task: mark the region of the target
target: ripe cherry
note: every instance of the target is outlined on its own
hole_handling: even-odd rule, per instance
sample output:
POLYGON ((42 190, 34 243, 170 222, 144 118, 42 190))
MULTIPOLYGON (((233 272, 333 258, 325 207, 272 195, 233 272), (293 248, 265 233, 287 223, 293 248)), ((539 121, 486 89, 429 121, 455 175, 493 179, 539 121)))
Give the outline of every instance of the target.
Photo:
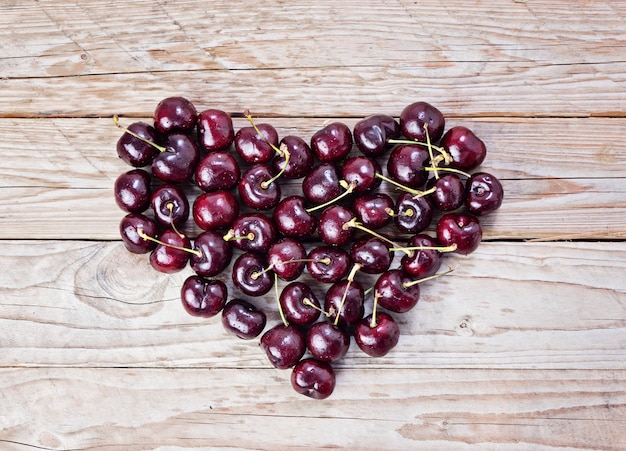
POLYGON ((310 358, 306 358, 297 363, 294 367, 291 374, 291 384, 295 391, 308 397, 315 399, 326 399, 333 393, 336 383, 336 378, 335 373, 330 364, 310 358))
POLYGON ((383 155, 389 146, 388 141, 390 139, 399 138, 401 131, 399 123, 392 117, 387 115, 378 114, 372 115, 361 120, 356 123, 353 129, 353 137, 357 147, 365 155, 371 157, 377 157, 383 155))
POLYGON ((502 185, 496 177, 490 174, 483 172, 473 174, 467 182, 466 189, 466 199, 465 203, 466 207, 471 214, 478 215, 484 215, 492 212, 501 207, 504 195, 502 185))
POLYGON ((306 346, 305 337, 302 331, 296 327, 291 325, 278 324, 265 332, 261 338, 260 345, 261 349, 265 352, 271 364, 278 369, 286 369, 294 366, 302 357, 306 350, 306 346))
POLYGON ((163 184, 154 191, 151 197, 151 205, 155 220, 163 227, 179 227, 189 218, 189 203, 185 193, 180 185, 168 184, 163 184))
POLYGON ((482 228, 478 219, 472 215, 456 213, 449 213, 441 217, 437 225, 437 237, 440 243, 444 246, 456 245, 456 253, 466 255, 476 250, 481 242, 482 236, 482 228))
POLYGON ((230 227, 239 215, 239 204, 235 196, 231 191, 223 190, 219 190, 200 194, 193 203, 192 214, 195 223, 203 230, 213 230, 230 227))
POLYGON ((348 275, 351 261, 348 253, 343 248, 332 246, 318 246, 310 251, 308 255, 307 269, 309 273, 315 280, 326 283, 336 283, 348 275))
POLYGON ((296 281, 290 283, 284 287, 279 296, 279 303, 285 319, 289 324, 293 324, 300 327, 308 326, 314 323, 320 317, 320 304, 316 296, 309 286, 305 283, 296 281))
POLYGON ((116 148, 118 156, 127 164, 134 167, 143 167, 151 164, 155 156, 159 154, 159 149, 151 143, 160 144, 161 138, 154 127, 144 122, 135 122, 130 124, 123 135, 118 139, 116 148))
POLYGON ((143 238, 138 231, 150 236, 156 237, 158 232, 158 227, 155 221, 142 214, 132 213, 123 217, 119 224, 120 235, 126 249, 132 253, 139 254, 144 254, 150 252, 156 247, 157 243, 143 238))
POLYGON ((474 132, 466 127, 461 126, 457 126, 449 129, 441 140, 440 145, 449 153, 452 158, 451 167, 465 171, 471 171, 480 165, 484 160, 486 156, 486 148, 484 142, 474 134, 474 132))
POLYGON ((421 101, 410 104, 404 108, 400 115, 400 124, 402 132, 405 137, 422 142, 426 142, 426 135, 424 125, 428 125, 428 131, 430 135, 430 139, 434 142, 439 140, 443 133, 445 125, 445 119, 442 113, 437 108, 426 102, 421 101))
POLYGON ((216 109, 209 109, 201 112, 198 116, 197 121, 198 139, 201 146, 205 151, 212 152, 224 150, 230 146, 234 140, 234 130, 231 116, 226 112, 216 109))
POLYGON ((346 354, 350 345, 350 336, 345 328, 337 326, 328 321, 321 321, 312 325, 307 332, 306 337, 307 348, 314 357, 325 362, 334 362, 343 358, 346 354))
POLYGON ((240 255, 235 261, 232 270, 232 281, 244 294, 251 296, 261 296, 267 293, 272 287, 274 283, 274 278, 264 268, 266 264, 265 260, 261 255, 248 252, 240 255))
POLYGON ((226 303, 227 295, 227 287, 222 281, 216 280, 208 280, 199 276, 195 275, 187 278, 184 282, 181 289, 181 299, 184 308, 190 315, 207 318, 212 317, 220 313, 226 303))
POLYGON ((351 130, 344 123, 338 122, 332 122, 313 134, 311 138, 311 148, 313 152, 321 162, 337 161, 346 157, 351 151, 353 142, 351 130))
POLYGON ((226 304, 222 311, 221 321, 226 331, 242 339, 248 340, 258 337, 266 326, 266 315, 253 304, 243 299, 233 299, 226 304))
POLYGON ((145 171, 141 169, 135 169, 118 176, 114 183, 114 195, 117 205, 123 210, 132 213, 141 213, 147 209, 150 205, 151 191, 151 179, 149 174, 145 171))
POLYGON ((192 254, 190 262, 193 270, 199 275, 205 277, 213 277, 222 273, 230 263, 232 258, 233 252, 231 244, 223 240, 220 233, 213 231, 205 231, 197 236, 194 241, 193 248, 196 252, 192 254))
POLYGON ((236 187, 241 177, 241 173, 239 165, 233 156, 226 152, 214 151, 205 155, 199 162, 195 171, 194 179, 198 187, 204 191, 229 190, 236 187))
POLYGON ((177 132, 188 133, 192 131, 196 126, 197 122, 197 111, 193 103, 183 97, 169 97, 160 101, 154 112, 154 119, 155 127, 160 133, 169 134, 177 132))
POLYGON ((282 199, 275 208, 273 212, 273 220, 279 232, 288 237, 295 238, 309 238, 313 233, 317 225, 317 219, 304 207, 305 199, 300 196, 294 195, 282 199))

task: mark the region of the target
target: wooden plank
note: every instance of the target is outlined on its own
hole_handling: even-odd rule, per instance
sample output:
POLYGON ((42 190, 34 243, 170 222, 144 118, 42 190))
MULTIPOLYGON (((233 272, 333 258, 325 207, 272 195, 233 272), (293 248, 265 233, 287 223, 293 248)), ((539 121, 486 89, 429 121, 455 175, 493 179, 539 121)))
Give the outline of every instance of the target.
MULTIPOLYGON (((415 310, 397 317, 403 334, 398 346, 384 359, 371 359, 353 345, 339 368, 377 368, 610 369, 626 370, 626 287, 623 275, 626 270, 626 243, 485 243, 469 257, 449 256, 446 264, 457 268, 451 275, 423 285, 421 300, 415 310)), ((149 266, 146 255, 131 255, 119 243, 34 241, 0 241, 0 253, 3 276, 0 287, 0 366, 131 366, 239 368, 265 368, 269 365, 255 341, 245 342, 227 335, 218 318, 200 319, 187 315, 181 306, 179 290, 190 269, 170 276, 158 273, 149 266)), ((253 301, 267 313, 269 326, 280 322, 272 292, 253 301)), ((230 266, 219 278, 229 285, 229 298, 242 296, 229 280, 230 266)), ((322 300, 327 288, 304 275, 302 281, 310 284, 322 300)), ((364 288, 374 285, 375 276, 357 275, 364 288)), ((371 310, 371 296, 366 303, 371 310)))
POLYGON ((341 369, 338 373, 338 384, 332 397, 324 401, 312 401, 297 394, 289 387, 289 371, 230 369, 115 369, 21 368, 0 370, 0 387, 5 408, 0 413, 0 443, 3 449, 20 450, 31 448, 58 449, 151 449, 169 447, 192 449, 299 449, 344 448, 369 450, 426 449, 468 450, 472 449, 535 450, 580 449, 620 450, 626 447, 626 391, 626 371, 579 371, 406 370, 341 369))

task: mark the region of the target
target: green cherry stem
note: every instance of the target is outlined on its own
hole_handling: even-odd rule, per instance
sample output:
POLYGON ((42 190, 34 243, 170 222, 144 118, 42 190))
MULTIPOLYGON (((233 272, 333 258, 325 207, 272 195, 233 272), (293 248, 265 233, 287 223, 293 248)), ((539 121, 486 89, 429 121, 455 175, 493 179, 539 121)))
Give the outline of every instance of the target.
POLYGON ((360 269, 362 265, 358 263, 355 263, 352 268, 347 278, 348 284, 347 282, 346 287, 339 305, 337 313, 333 324, 336 326, 338 325, 339 318, 344 306, 350 286, 353 281, 356 274, 360 269))
POLYGON ((449 268, 448 270, 442 273, 435 274, 431 276, 409 282, 403 283, 402 287, 407 288, 416 285, 420 283, 438 278, 446 275, 452 272, 456 268, 449 268))
POLYGON ((167 151, 167 148, 163 147, 131 131, 127 128, 122 126, 119 122, 119 119, 117 115, 113 115, 113 120, 115 125, 126 133, 152 146, 161 152, 167 151))
POLYGON ((278 148, 274 144, 270 142, 267 138, 257 126, 255 123, 249 110, 245 110, 243 114, 260 137, 280 156, 283 157, 284 155, 284 151, 285 147, 278 148))
POLYGON ((392 246, 392 248, 396 248, 404 251, 409 257, 412 256, 412 252, 408 251, 405 251, 398 244, 386 237, 376 232, 365 227, 354 218, 351 219, 351 220, 343 224, 342 229, 347 230, 350 228, 355 228, 371 235, 384 241, 392 246))
POLYGON ((377 312, 378 300, 380 296, 380 294, 377 290, 374 292, 372 316, 370 323, 370 328, 375 328, 377 325, 376 316, 377 312))
POLYGON ((266 189, 274 182, 282 176, 286 169, 290 159, 290 153, 285 145, 282 146, 283 151, 281 156, 285 155, 284 156, 285 160, 281 170, 274 176, 268 180, 261 183, 261 188, 266 189))
POLYGON ((335 203, 341 199, 347 196, 354 191, 358 183, 354 181, 349 184, 345 180, 341 180, 339 183, 341 187, 346 190, 338 196, 325 203, 315 206, 305 210, 308 214, 324 208, 335 203))
POLYGON ((436 175, 438 171, 453 173, 459 174, 469 178, 472 176, 468 173, 454 168, 444 167, 435 167, 428 166, 423 169, 427 171, 431 171, 435 172, 436 175))
POLYGON ((187 248, 166 243, 148 235, 144 232, 142 228, 137 228, 137 233, 142 239, 156 243, 164 246, 183 251, 193 254, 201 258, 203 256, 201 252, 197 250, 187 248))
POLYGON ((285 326, 289 326, 289 324, 284 314, 280 301, 278 287, 278 277, 276 273, 274 273, 274 281, 275 295, 279 313, 282 321, 285 326))

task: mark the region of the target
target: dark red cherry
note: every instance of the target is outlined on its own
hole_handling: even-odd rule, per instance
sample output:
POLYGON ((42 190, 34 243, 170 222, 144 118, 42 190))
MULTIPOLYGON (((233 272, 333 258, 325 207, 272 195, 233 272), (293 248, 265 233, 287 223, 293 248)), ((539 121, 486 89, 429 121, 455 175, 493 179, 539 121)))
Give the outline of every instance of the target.
POLYGON ((431 143, 434 143, 440 139, 443 133, 445 126, 445 119, 442 113, 435 107, 429 103, 420 101, 411 104, 405 107, 401 113, 400 118, 400 124, 402 132, 405 137, 425 143, 427 142, 424 125, 427 124, 428 128, 428 133, 431 143))
POLYGON ((154 121, 156 129, 160 132, 166 134, 170 134, 176 132, 189 133, 196 127, 197 121, 197 111, 192 102, 182 97, 169 97, 160 101, 155 110, 154 115, 154 121))
POLYGON ((258 213, 251 213, 238 216, 229 232, 224 238, 232 242, 234 246, 247 252, 266 253, 270 247, 277 239, 276 228, 270 219, 265 215, 258 213))
POLYGON ((365 237, 352 244, 350 251, 350 257, 353 263, 360 265, 360 270, 368 274, 379 274, 388 270, 392 262, 393 256, 388 244, 379 238, 375 237, 365 237))
POLYGON ((230 263, 232 258, 233 252, 232 247, 229 242, 224 241, 222 235, 214 231, 205 231, 196 237, 193 244, 195 251, 199 251, 201 255, 193 254, 190 261, 192 269, 199 275, 205 277, 214 277, 222 273, 230 263))
POLYGON ((356 326, 354 330, 354 336, 356 344, 367 354, 373 357, 381 357, 385 355, 398 344, 400 334, 400 330, 398 325, 391 315, 384 312, 377 312, 375 323, 372 323, 372 315, 369 315, 361 320, 356 326))
POLYGON ((316 205, 323 204, 330 201, 340 195, 343 191, 340 184, 339 171, 336 165, 330 161, 311 168, 302 181, 302 191, 307 200, 316 205))
POLYGON ((267 253, 267 262, 277 276, 281 279, 287 281, 291 281, 296 279, 303 273, 305 266, 306 252, 302 244, 294 239, 290 238, 282 238, 271 245, 267 253))
POLYGON ((308 285, 302 282, 296 282, 290 283, 283 288, 279 297, 280 306, 286 320, 290 324, 302 327, 313 324, 320 317, 320 304, 316 296, 308 285))
POLYGON ((216 109, 209 109, 199 113, 197 121, 198 139, 201 147, 206 151, 212 152, 226 149, 234 142, 234 130, 231 116, 226 112, 216 109))
POLYGON ((176 227, 181 226, 189 218, 189 202, 183 190, 179 185, 169 184, 163 184, 154 191, 151 197, 151 205, 155 219, 162 227, 171 227, 172 223, 176 227))
POLYGON ((250 167, 243 173, 238 185, 239 197, 248 207, 259 210, 264 210, 272 208, 276 206, 280 200, 281 196, 281 191, 280 186, 276 181, 272 181, 273 176, 271 170, 267 165, 261 164, 257 164, 250 167))
POLYGON ((315 280, 326 283, 334 283, 339 281, 348 275, 350 268, 351 261, 348 253, 343 248, 332 246, 318 246, 310 251, 308 255, 307 269, 309 273, 315 280))
POLYGON ((420 189, 426 182, 429 176, 428 172, 423 168, 429 164, 429 153, 425 148, 419 145, 405 144, 394 147, 387 162, 387 170, 390 177, 397 182, 404 186, 420 189))
POLYGON ((434 192, 430 196, 433 205, 438 209, 442 211, 452 211, 462 206, 465 200, 465 186, 459 176, 453 173, 440 175, 439 179, 432 178, 432 188, 434 188, 434 192))
POLYGON ((379 294, 378 305, 390 311, 398 313, 403 313, 409 311, 418 303, 420 296, 420 289, 419 284, 408 285, 414 280, 401 270, 397 269, 392 269, 380 275, 375 284, 374 290, 379 294))
POLYGON ((304 177, 312 169, 314 162, 314 155, 308 144, 301 137, 289 135, 283 138, 280 142, 279 148, 286 147, 289 154, 289 160, 285 168, 285 156, 277 154, 272 161, 272 167, 275 173, 279 173, 284 167, 283 177, 290 179, 296 179, 304 177))
POLYGON ((203 230, 213 230, 230 227, 239 215, 239 204, 235 196, 231 191, 221 190, 200 194, 193 203, 192 214, 195 223, 203 230))
POLYGON ((341 169, 343 178, 349 185, 355 184, 354 193, 363 193, 372 191, 381 184, 381 179, 376 176, 376 174, 381 174, 381 168, 377 161, 371 158, 364 156, 356 156, 346 160, 343 164, 341 169))
POLYGON ((186 236, 182 236, 178 233, 171 229, 167 229, 160 234, 159 239, 163 244, 158 244, 152 252, 149 259, 152 267, 159 272, 168 273, 173 273, 178 272, 185 268, 190 259, 191 253, 180 248, 191 249, 191 242, 186 236), (170 246, 176 246, 176 248, 170 246))
POLYGON ((148 141, 146 142, 126 132, 121 136, 117 142, 117 154, 124 162, 134 167, 142 167, 150 165, 155 157, 159 154, 159 150, 154 146, 147 142, 155 143, 159 145, 161 140, 160 136, 154 127, 144 122, 135 122, 127 127, 127 129, 148 141))
POLYGON ((225 152, 216 151, 209 153, 202 158, 196 167, 194 179, 198 187, 204 191, 229 190, 237 186, 241 176, 240 168, 238 163, 229 153, 225 152))
POLYGON ((259 336, 265 327, 266 323, 266 315, 259 309, 249 302, 241 299, 233 299, 226 304, 222 311, 222 323, 226 331, 242 339, 250 340, 259 336))
POLYGON ((401 132, 399 123, 392 117, 387 115, 377 114, 365 118, 357 122, 353 129, 353 137, 356 145, 363 154, 370 157, 375 157, 383 155, 389 146, 388 140, 398 138, 401 132))
POLYGON ((449 213, 441 217, 437 225, 437 237, 440 243, 444 246, 456 245, 457 247, 454 252, 465 255, 470 253, 477 249, 482 239, 482 228, 478 219, 470 214, 449 213))
POLYGON ((355 280, 351 281, 344 279, 332 285, 328 290, 325 297, 324 306, 324 311, 329 314, 329 319, 334 322, 337 316, 339 316, 337 324, 343 327, 352 327, 361 320, 364 314, 364 291, 360 283, 355 280))
POLYGON ((198 147, 191 138, 184 134, 178 133, 166 136, 165 151, 159 153, 154 159, 152 163, 152 171, 155 176, 161 180, 166 182, 177 183, 186 181, 191 179, 194 174, 197 164, 200 158, 200 153, 198 147))
POLYGON ((318 230, 320 238, 325 244, 330 245, 339 246, 348 243, 352 238, 354 234, 354 228, 345 225, 354 218, 354 214, 348 209, 342 206, 336 205, 325 208, 320 217, 318 223, 318 230))
POLYGON ((392 219, 392 214, 395 206, 393 200, 389 195, 382 193, 367 193, 359 196, 352 202, 352 209, 359 222, 365 227, 371 230, 375 230, 383 227, 390 223, 392 219))
POLYGON ((486 148, 484 142, 479 138, 468 128, 461 126, 457 126, 449 129, 442 138, 440 144, 452 157, 451 167, 465 171, 471 171, 480 165, 484 160, 486 156, 486 148))
POLYGON ((265 352, 268 359, 273 366, 279 369, 286 369, 294 366, 302 357, 306 350, 305 338, 303 332, 295 326, 290 325, 278 324, 264 333, 261 338, 260 345, 261 349, 265 352))
POLYGON ((336 378, 335 373, 330 364, 310 358, 306 358, 297 363, 294 367, 291 374, 291 384, 296 392, 310 398, 319 400, 328 398, 333 393, 336 383, 336 378))
POLYGON ((133 213, 140 213, 144 211, 150 206, 151 190, 151 177, 147 172, 141 169, 135 169, 118 176, 114 183, 114 195, 117 204, 122 210, 133 213))
POLYGON ((305 201, 303 197, 294 195, 282 199, 275 208, 273 214, 273 220, 279 232, 288 237, 295 238, 309 238, 313 233, 317 225, 317 219, 307 211, 304 205, 305 201))
POLYGON ((232 269, 232 278, 234 285, 247 295, 252 296, 260 296, 265 294, 272 288, 274 281, 273 275, 270 275, 270 272, 264 270, 266 263, 265 259, 260 254, 248 253, 243 253, 236 259, 232 269))
POLYGON ((502 185, 496 177, 490 174, 484 172, 480 172, 472 175, 468 181, 466 187, 466 207, 471 214, 478 215, 484 215, 492 212, 501 207, 504 193, 502 185))
POLYGON ((401 232, 408 233, 418 233, 424 230, 431 224, 433 217, 433 210, 432 205, 427 197, 421 197, 415 198, 414 194, 404 193, 397 198, 394 220, 397 227, 401 232))
POLYGON ((351 130, 348 126, 340 122, 332 122, 313 134, 311 138, 311 148, 313 152, 321 162, 337 161, 346 157, 351 151, 353 142, 351 130))
POLYGON ((276 130, 272 125, 266 123, 256 124, 263 136, 259 135, 253 126, 243 127, 236 132, 234 140, 235 149, 244 161, 251 164, 262 163, 266 163, 270 161, 276 152, 273 146, 278 146, 278 134, 276 130))
POLYGON ((312 325, 307 332, 306 337, 307 348, 314 357, 325 362, 334 362, 343 358, 346 354, 350 345, 350 336, 346 330, 327 321, 322 321, 312 325))
POLYGON ((199 276, 195 275, 187 278, 184 282, 181 289, 181 299, 184 308, 190 315, 207 318, 214 316, 221 312, 226 303, 227 297, 227 287, 222 281, 216 280, 208 280, 199 276))
POLYGON ((158 232, 158 227, 155 221, 142 214, 132 213, 123 217, 119 225, 120 235, 126 249, 132 253, 139 254, 144 254, 150 252, 156 247, 156 243, 142 238, 138 232, 140 230, 147 235, 152 237, 156 237, 158 232))
POLYGON ((431 276, 437 273, 442 264, 443 256, 442 252, 430 248, 437 247, 441 247, 441 244, 435 239, 425 234, 416 234, 407 242, 407 247, 425 247, 429 249, 411 250, 411 255, 404 255, 401 260, 401 267, 409 276, 415 279, 419 279, 431 276))

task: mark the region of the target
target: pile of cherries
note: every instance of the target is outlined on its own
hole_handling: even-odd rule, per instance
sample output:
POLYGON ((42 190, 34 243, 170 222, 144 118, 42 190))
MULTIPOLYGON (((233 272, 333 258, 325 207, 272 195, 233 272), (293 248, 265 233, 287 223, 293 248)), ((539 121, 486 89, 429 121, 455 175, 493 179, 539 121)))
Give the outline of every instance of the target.
POLYGON ((275 128, 267 123, 255 124, 249 112, 244 113, 250 124, 235 131, 230 114, 212 108, 199 112, 188 99, 169 96, 156 106, 153 124, 135 122, 124 128, 115 116, 115 124, 124 131, 117 144, 118 157, 135 168, 117 177, 114 187, 116 203, 128 214, 120 222, 120 234, 128 251, 148 254, 151 267, 166 274, 180 271, 189 264, 195 273, 186 279, 181 290, 182 305, 193 316, 210 317, 220 314, 225 330, 245 340, 260 337, 260 345, 274 368, 292 369, 291 384, 297 392, 316 399, 327 398, 335 388, 335 373, 331 365, 346 355, 352 340, 369 356, 385 356, 399 341, 400 329, 392 315, 410 311, 420 299, 420 283, 452 271, 439 272, 445 253, 469 254, 477 248, 483 236, 479 218, 499 208, 503 199, 502 185, 494 175, 476 170, 487 156, 484 143, 469 129, 458 125, 445 131, 445 118, 437 108, 423 101, 406 106, 397 120, 387 115, 375 114, 358 121, 352 130, 342 122, 327 123, 307 141, 297 136, 279 137, 275 128), (253 300, 274 288, 281 322, 266 330, 266 315, 253 300), (301 276, 305 271, 326 290, 322 300, 301 276), (181 231, 190 216, 201 231, 193 240, 181 231), (218 277, 232 265, 233 293, 229 294, 226 284, 218 277), (376 280, 372 287, 363 287, 356 273, 372 275, 376 280), (293 184, 299 192, 283 196, 280 189, 293 184), (370 313, 366 315, 366 300, 372 300, 370 313), (386 193, 378 189, 383 182, 387 185, 386 193))

